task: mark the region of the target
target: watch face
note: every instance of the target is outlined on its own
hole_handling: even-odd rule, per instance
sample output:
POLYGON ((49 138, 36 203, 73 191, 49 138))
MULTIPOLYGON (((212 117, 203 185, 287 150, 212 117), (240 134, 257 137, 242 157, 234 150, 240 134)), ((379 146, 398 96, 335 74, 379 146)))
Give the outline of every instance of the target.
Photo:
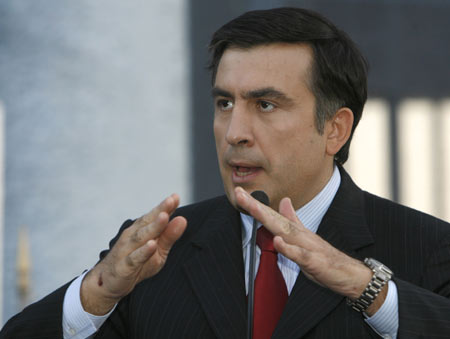
POLYGON ((368 267, 372 269, 377 271, 377 276, 381 279, 386 280, 390 280, 393 274, 393 272, 386 266, 380 262, 372 258, 366 258, 364 262, 365 262, 368 267))
POLYGON ((368 266, 369 264, 369 267, 374 268, 381 265, 383 264, 378 261, 372 258, 367 258, 365 261, 368 266))

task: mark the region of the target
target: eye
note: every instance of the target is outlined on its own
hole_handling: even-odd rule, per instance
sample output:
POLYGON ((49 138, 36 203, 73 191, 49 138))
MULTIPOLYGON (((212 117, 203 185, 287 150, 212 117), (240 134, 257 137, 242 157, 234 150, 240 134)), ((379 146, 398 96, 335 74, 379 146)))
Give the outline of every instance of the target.
POLYGON ((227 111, 233 108, 233 103, 231 100, 225 99, 220 99, 216 101, 216 105, 219 109, 223 111, 227 111))
POLYGON ((258 104, 260 108, 263 112, 269 112, 273 111, 276 107, 275 105, 267 101, 262 101, 264 100, 260 101, 259 100, 258 104))

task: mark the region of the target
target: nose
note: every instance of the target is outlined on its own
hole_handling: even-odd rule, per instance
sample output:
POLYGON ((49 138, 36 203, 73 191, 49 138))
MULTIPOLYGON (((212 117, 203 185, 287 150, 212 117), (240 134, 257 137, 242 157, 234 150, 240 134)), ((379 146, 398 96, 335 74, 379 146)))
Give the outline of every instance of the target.
POLYGON ((235 107, 231 114, 226 135, 226 140, 229 144, 234 146, 243 145, 249 146, 253 145, 254 139, 253 131, 252 120, 250 113, 245 110, 241 108, 235 107))

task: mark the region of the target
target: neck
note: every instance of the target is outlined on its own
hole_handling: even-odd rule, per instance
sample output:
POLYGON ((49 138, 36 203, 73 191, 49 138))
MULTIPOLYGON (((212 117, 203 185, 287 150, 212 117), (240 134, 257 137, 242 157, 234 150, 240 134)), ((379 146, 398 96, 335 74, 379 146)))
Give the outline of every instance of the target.
POLYGON ((333 174, 335 166, 334 162, 329 166, 328 166, 322 171, 321 175, 316 178, 312 179, 315 183, 310 188, 307 192, 303 192, 297 199, 291 199, 294 209, 297 210, 301 208, 311 201, 315 197, 323 190, 330 180, 333 174))

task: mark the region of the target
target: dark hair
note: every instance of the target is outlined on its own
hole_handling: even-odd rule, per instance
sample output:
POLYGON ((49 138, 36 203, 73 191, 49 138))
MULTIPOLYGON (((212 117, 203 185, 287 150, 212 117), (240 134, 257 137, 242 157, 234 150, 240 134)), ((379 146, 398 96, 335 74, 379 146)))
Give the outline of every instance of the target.
POLYGON ((305 43, 312 47, 314 58, 311 67, 311 79, 308 85, 315 97, 316 105, 316 129, 323 134, 325 122, 333 117, 337 110, 343 107, 348 107, 353 111, 354 119, 350 138, 335 156, 335 160, 342 165, 347 160, 351 140, 355 129, 360 119, 367 96, 367 75, 368 65, 365 59, 348 35, 319 14, 312 11, 298 8, 276 8, 276 9, 252 11, 246 13, 227 23, 214 33, 209 46, 211 58, 208 68, 212 71, 212 82, 214 83, 220 59, 226 49, 232 47, 248 49, 257 46, 280 42, 289 43, 305 43))

